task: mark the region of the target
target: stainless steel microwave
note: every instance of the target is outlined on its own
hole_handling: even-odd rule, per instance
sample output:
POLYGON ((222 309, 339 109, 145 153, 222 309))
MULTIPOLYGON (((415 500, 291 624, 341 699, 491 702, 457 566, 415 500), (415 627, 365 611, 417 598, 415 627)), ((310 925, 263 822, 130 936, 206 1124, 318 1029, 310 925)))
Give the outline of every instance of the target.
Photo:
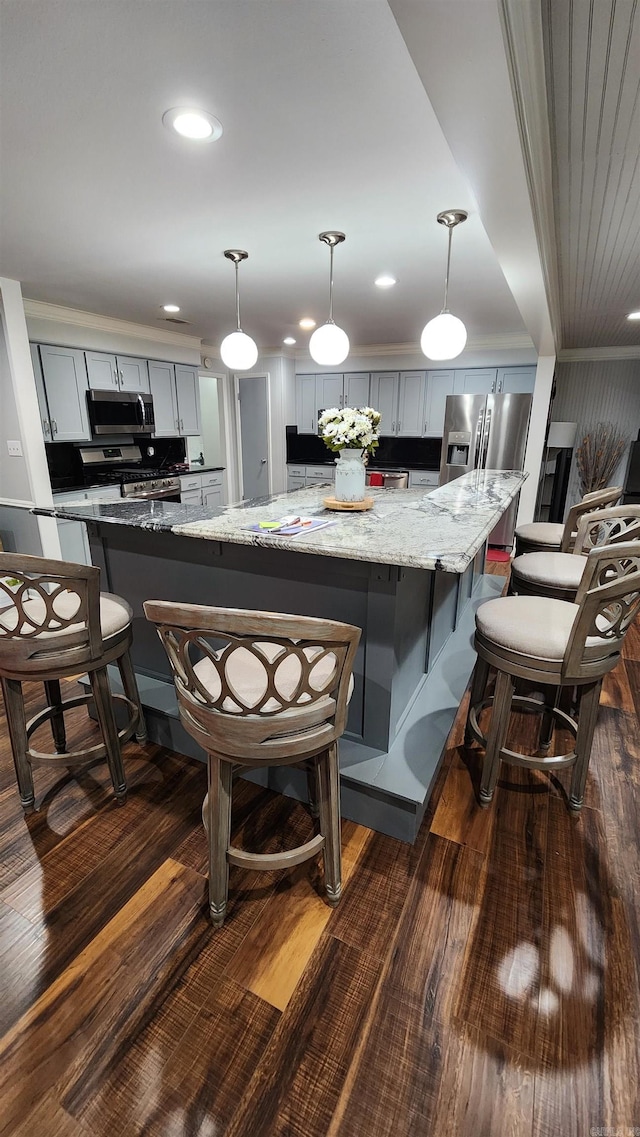
POLYGON ((146 393, 103 390, 90 390, 88 396, 89 418, 93 435, 134 434, 152 433, 155 426, 152 395, 146 393))

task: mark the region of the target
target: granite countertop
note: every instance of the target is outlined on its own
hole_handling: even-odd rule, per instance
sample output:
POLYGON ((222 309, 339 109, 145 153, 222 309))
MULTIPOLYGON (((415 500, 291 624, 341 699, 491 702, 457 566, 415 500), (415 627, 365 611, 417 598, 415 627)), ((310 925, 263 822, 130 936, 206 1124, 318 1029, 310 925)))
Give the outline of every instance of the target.
POLYGON ((303 553, 377 563, 463 573, 527 478, 525 473, 509 471, 474 471, 425 494, 423 488, 396 490, 368 487, 367 492, 375 500, 372 510, 360 513, 330 513, 323 507, 324 487, 313 487, 217 509, 160 501, 121 501, 64 505, 32 512, 64 518, 170 532, 191 538, 291 550, 303 553), (290 538, 246 531, 245 525, 293 514, 330 518, 333 524, 323 529, 290 538))

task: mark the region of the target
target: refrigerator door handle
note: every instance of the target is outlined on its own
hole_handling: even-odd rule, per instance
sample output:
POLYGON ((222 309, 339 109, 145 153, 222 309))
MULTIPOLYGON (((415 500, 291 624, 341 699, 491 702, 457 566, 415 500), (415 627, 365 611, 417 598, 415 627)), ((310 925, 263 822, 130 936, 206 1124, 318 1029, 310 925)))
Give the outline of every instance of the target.
POLYGON ((480 467, 480 463, 482 451, 482 445, 484 434, 486 407, 483 407, 480 413, 476 430, 476 439, 474 459, 473 469, 477 469, 480 467))
POLYGON ((488 450, 492 412, 490 407, 487 407, 485 414, 482 443, 481 464, 481 469, 486 469, 486 462, 488 450))

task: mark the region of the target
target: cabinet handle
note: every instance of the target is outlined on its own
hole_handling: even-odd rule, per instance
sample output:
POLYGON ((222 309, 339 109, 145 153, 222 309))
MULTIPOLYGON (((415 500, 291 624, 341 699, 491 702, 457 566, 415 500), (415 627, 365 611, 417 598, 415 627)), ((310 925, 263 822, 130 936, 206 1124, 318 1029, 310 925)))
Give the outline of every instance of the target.
POLYGON ((119 386, 119 378, 117 370, 114 370, 113 375, 114 382, 115 386, 119 386))
POLYGON ((58 430, 57 423, 55 419, 51 419, 51 429, 52 437, 56 434, 58 430))
POLYGON ((401 432, 400 431, 401 425, 401 421, 398 421, 396 424, 397 433, 401 432))
POLYGON ((51 430, 49 422, 46 418, 42 420, 43 428, 43 432, 45 435, 49 435, 51 430))

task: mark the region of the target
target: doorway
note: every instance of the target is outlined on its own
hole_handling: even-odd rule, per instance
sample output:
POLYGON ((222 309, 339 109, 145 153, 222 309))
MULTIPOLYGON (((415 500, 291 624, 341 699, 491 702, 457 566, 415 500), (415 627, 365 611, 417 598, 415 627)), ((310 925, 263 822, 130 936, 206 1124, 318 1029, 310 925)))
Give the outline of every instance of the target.
POLYGON ((242 476, 242 494, 243 500, 266 496, 270 493, 269 428, 268 375, 247 377, 236 377, 236 387, 238 403, 238 420, 240 439, 240 461, 242 476))

